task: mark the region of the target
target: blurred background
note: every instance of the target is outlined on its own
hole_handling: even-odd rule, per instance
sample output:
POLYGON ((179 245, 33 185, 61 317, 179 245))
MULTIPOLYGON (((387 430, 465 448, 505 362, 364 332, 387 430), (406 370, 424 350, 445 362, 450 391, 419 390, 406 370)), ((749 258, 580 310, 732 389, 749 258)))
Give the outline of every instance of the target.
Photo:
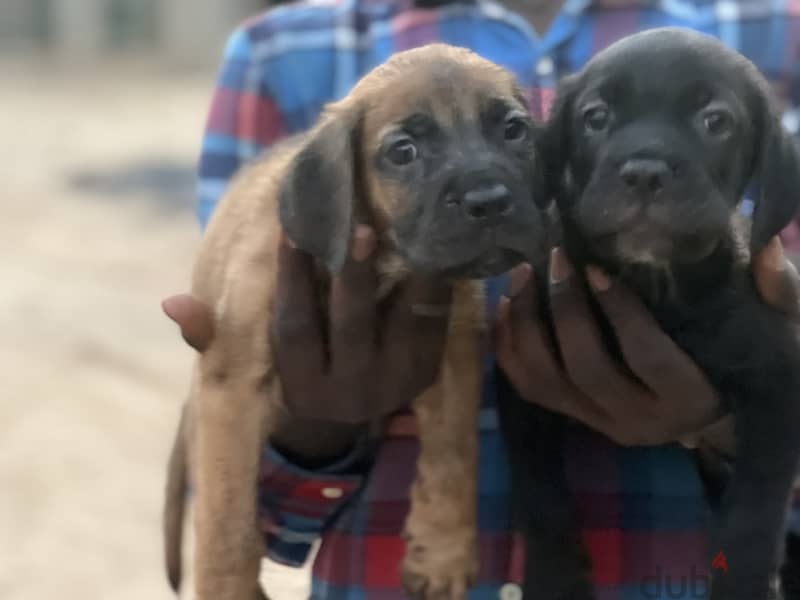
MULTIPOLYGON (((165 461, 187 384, 192 355, 158 305, 165 295, 186 289, 199 231, 193 212, 194 176, 201 132, 225 38, 239 21, 269 4, 258 0, 0 0, 0 138, 3 150, 0 165, 0 523, 0 597, 4 600, 112 600, 172 598, 162 569, 160 518, 165 461)), ((302 598, 303 573, 293 571, 275 598, 302 598)))

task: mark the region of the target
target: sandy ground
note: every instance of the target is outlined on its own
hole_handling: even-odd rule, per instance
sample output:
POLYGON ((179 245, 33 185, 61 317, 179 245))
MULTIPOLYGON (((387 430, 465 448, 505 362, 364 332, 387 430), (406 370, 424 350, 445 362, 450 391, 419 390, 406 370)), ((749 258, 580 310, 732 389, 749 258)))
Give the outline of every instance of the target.
MULTIPOLYGON (((0 598, 7 600, 114 600, 171 599, 161 564, 160 517, 164 464, 186 385, 192 355, 158 307, 162 296, 186 289, 191 261, 199 236, 192 210, 192 171, 214 73, 170 74, 142 63, 108 64, 65 69, 53 64, 9 62, 0 61, 5 83, 0 94, 0 181, 0 559, 0 598)), ((290 569, 273 578, 272 596, 294 600, 307 596, 305 573, 290 569)))

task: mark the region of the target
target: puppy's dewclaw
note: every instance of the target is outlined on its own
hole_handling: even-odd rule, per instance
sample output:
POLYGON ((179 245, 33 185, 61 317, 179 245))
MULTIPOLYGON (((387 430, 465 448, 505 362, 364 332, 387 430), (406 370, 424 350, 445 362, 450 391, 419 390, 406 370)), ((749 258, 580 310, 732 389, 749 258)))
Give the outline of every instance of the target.
MULTIPOLYGON (((398 54, 363 78, 346 98, 327 107, 312 131, 282 143, 239 173, 211 219, 194 270, 192 295, 214 309, 213 336, 197 359, 190 390, 189 409, 171 460, 165 528, 170 579, 177 588, 180 577, 180 493, 187 463, 195 505, 196 552, 195 587, 198 600, 249 600, 261 594, 256 580, 263 544, 256 520, 256 484, 260 451, 276 428, 282 393, 268 333, 274 309, 276 254, 281 231, 298 247, 312 254, 331 272, 339 271, 355 244, 357 261, 365 252, 354 238, 366 224, 376 232, 374 250, 381 293, 388 296, 401 281, 416 277, 445 279, 455 284, 451 307, 414 307, 450 316, 450 322, 440 378, 414 404, 421 446, 418 477, 411 491, 412 505, 406 526, 409 554, 401 569, 410 591, 423 598, 462 599, 477 575, 476 508, 477 414, 481 388, 480 331, 484 313, 480 282, 475 280, 504 272, 523 260, 539 262, 545 253, 544 180, 539 171, 530 121, 512 74, 468 51, 438 44, 398 54)), ((327 275, 320 275, 320 289, 327 289, 327 275)))
MULTIPOLYGON (((745 247, 734 224, 746 189, 758 189, 749 241, 750 253, 756 254, 795 217, 800 201, 800 158, 793 138, 783 129, 765 80, 748 60, 712 37, 682 29, 657 29, 626 38, 594 57, 582 72, 561 82, 541 153, 549 161, 564 231, 564 246, 577 270, 596 265, 643 299, 660 326, 697 365, 719 395, 723 411, 733 413, 733 440, 719 439, 736 455, 729 480, 718 482, 708 480, 727 471, 706 464, 701 471, 717 512, 709 543, 710 559, 722 551, 727 558, 728 571, 713 570, 710 600, 768 600, 779 567, 788 501, 800 454, 800 354, 797 332, 785 317, 763 304, 755 289, 745 247)), ((555 506, 569 506, 564 477, 552 468, 559 455, 557 447, 536 471, 521 469, 519 488, 538 494, 533 483, 542 483, 555 506)), ((527 521, 528 544, 548 555, 540 534, 549 533, 552 540, 574 539, 573 523, 539 511, 527 521)), ((525 597, 540 598, 542 588, 552 583, 538 564, 529 563, 525 597)), ((576 578, 583 577, 580 557, 574 548, 557 571, 556 580, 571 569, 576 578)), ((684 437, 703 451, 714 433, 708 431, 684 437)), ((514 431, 516 437, 524 440, 541 421, 528 410, 531 427, 514 431)), ((611 324, 605 323, 609 344, 613 344, 611 324)), ((588 590, 571 598, 591 598, 588 590)))

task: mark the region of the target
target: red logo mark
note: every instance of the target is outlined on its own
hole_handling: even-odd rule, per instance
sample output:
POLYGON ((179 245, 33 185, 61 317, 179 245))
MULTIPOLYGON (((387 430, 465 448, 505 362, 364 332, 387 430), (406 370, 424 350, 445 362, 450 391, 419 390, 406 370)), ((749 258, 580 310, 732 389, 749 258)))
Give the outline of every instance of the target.
POLYGON ((720 551, 714 558, 711 565, 713 570, 722 570, 726 575, 728 572, 728 567, 726 557, 724 552, 720 551))

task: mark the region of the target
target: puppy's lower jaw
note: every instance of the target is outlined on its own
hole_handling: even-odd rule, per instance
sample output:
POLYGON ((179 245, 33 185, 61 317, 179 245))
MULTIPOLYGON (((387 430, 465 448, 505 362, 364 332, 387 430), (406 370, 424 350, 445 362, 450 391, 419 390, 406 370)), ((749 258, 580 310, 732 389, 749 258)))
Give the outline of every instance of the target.
POLYGON ((478 280, 492 278, 507 272, 527 258, 522 253, 507 248, 495 247, 461 263, 453 263, 449 265, 433 266, 437 276, 451 282, 467 280, 478 280))
POLYGON ((614 245, 617 256, 625 263, 640 264, 661 267, 666 266, 673 251, 673 243, 663 235, 656 235, 648 228, 637 227, 630 230, 617 234, 614 245))
POLYGON ((665 233, 656 233, 648 229, 636 229, 631 231, 617 234, 613 245, 616 256, 622 263, 649 266, 660 269, 667 269, 673 264, 683 264, 699 262, 712 254, 719 244, 718 236, 670 236, 665 233))

